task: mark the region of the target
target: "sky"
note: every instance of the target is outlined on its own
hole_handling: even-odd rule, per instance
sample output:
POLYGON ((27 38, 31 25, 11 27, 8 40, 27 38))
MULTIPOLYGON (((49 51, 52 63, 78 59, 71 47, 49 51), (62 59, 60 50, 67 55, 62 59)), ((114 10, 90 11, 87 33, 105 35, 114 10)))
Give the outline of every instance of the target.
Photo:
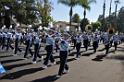
MULTIPOLYGON (((57 2, 59 0, 51 0, 52 2, 53 9, 51 13, 51 15, 55 21, 69 21, 69 11, 70 7, 69 7, 57 2)), ((97 2, 96 3, 92 3, 91 6, 91 10, 89 11, 87 11, 87 13, 86 17, 92 22, 98 21, 97 20, 99 16, 99 15, 103 13, 103 4, 104 0, 96 0, 97 2)), ((83 8, 81 6, 77 6, 73 8, 73 14, 78 13, 81 19, 83 18, 83 8)), ((108 16, 109 12, 110 2, 110 0, 106 0, 106 11, 105 15, 108 16)), ((124 0, 120 0, 121 3, 118 5, 118 11, 123 5, 124 7, 124 0)), ((114 1, 116 0, 113 0, 112 5, 112 12, 116 11, 115 10, 115 6, 114 1)))

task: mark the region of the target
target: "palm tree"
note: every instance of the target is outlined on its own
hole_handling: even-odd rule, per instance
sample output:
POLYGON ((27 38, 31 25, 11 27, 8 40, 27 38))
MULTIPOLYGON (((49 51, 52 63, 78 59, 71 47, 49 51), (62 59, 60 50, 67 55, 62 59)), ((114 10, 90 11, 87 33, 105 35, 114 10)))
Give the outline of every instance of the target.
POLYGON ((118 5, 120 2, 119 0, 115 0, 115 18, 116 16, 118 5))
POLYGON ((78 4, 78 0, 58 0, 58 3, 60 3, 70 7, 69 15, 70 17, 70 28, 71 26, 71 22, 73 21, 71 21, 73 13, 73 7, 74 7, 78 4))
POLYGON ((90 4, 92 3, 96 3, 96 0, 79 0, 79 4, 83 9, 84 7, 84 14, 83 12, 84 16, 84 20, 86 17, 86 10, 90 10, 90 4))
POLYGON ((110 2, 109 14, 109 18, 111 14, 111 10, 112 0, 110 2))
POLYGON ((119 0, 115 0, 115 28, 117 31, 117 25, 118 27, 117 22, 117 12, 118 4, 121 2, 119 0))

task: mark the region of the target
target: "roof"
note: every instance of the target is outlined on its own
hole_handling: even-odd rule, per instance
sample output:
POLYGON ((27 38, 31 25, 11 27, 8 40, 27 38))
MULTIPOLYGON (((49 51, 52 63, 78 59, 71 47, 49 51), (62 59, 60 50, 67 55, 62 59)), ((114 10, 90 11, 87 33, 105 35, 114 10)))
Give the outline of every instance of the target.
MULTIPOLYGON (((64 21, 59 21, 53 24, 55 24, 56 25, 60 23, 62 24, 66 24, 68 27, 70 24, 71 23, 64 21)), ((79 23, 76 23, 72 22, 72 24, 71 22, 72 26, 79 26, 79 23)))

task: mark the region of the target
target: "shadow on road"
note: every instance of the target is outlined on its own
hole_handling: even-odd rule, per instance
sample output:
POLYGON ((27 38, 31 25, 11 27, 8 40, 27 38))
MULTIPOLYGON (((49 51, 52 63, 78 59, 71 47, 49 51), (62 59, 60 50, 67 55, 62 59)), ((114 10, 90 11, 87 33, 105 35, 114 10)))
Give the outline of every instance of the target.
MULTIPOLYGON (((97 55, 96 58, 92 59, 92 61, 104 61, 102 59, 106 57, 107 59, 106 55, 107 57, 107 54, 100 54, 102 55, 97 55)), ((111 53, 115 53, 115 50, 112 50, 108 52, 108 54, 111 53)))
POLYGON ((90 52, 82 54, 82 56, 89 56, 95 53, 93 52, 90 52))
POLYGON ((124 49, 117 49, 117 51, 119 51, 124 52, 124 49))
POLYGON ((3 79, 16 79, 22 77, 22 76, 30 74, 43 70, 43 68, 41 67, 37 68, 34 68, 26 69, 15 72, 7 74, 0 78, 3 79))
POLYGON ((106 59, 114 59, 124 61, 124 55, 120 54, 121 55, 117 55, 106 57, 106 59))
POLYGON ((49 76, 39 79, 37 79, 29 82, 53 82, 58 79, 60 79, 55 76, 57 75, 52 75, 54 76, 49 76))
POLYGON ((106 49, 104 48, 101 49, 97 51, 104 51, 106 49))
POLYGON ((31 63, 23 63, 21 64, 17 64, 6 66, 3 67, 7 70, 10 70, 14 68, 23 66, 33 64, 31 63))
POLYGON ((8 51, 0 51, 0 54, 4 54, 8 51))
POLYGON ((5 63, 10 63, 20 61, 25 59, 12 59, 10 60, 4 60, 0 62, 4 64, 5 63))
POLYGON ((124 47, 116 47, 119 48, 124 49, 124 47))
POLYGON ((103 61, 102 59, 107 56, 105 55, 97 55, 99 56, 95 56, 97 57, 91 60, 94 61, 100 61, 98 62, 103 61))
MULTIPOLYGON (((71 58, 66 60, 68 61, 66 62, 70 62, 76 60, 75 58, 71 58)), ((60 64, 60 61, 57 61, 56 64, 60 64)))
POLYGON ((5 56, 0 56, 0 58, 12 57, 14 55, 7 55, 5 56))
POLYGON ((107 53, 115 53, 115 50, 112 50, 107 53))
POLYGON ((70 51, 69 56, 73 56, 77 53, 75 52, 71 52, 70 51))
MULTIPOLYGON (((74 52, 69 53, 69 56, 73 56, 78 53, 76 51, 74 52)), ((84 51, 80 51, 80 53, 86 52, 84 51)))

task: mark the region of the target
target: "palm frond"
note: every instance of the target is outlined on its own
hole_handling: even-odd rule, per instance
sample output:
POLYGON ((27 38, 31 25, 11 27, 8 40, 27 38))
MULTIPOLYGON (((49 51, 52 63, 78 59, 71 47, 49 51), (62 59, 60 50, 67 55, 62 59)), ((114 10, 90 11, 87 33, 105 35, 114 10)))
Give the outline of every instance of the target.
POLYGON ((78 0, 58 0, 58 4, 59 3, 63 4, 67 6, 72 6, 72 7, 78 4, 78 0))
POLYGON ((84 8, 84 9, 88 9, 89 11, 90 7, 87 0, 79 0, 78 4, 84 8))
POLYGON ((88 4, 95 3, 96 3, 96 0, 88 0, 88 4))
POLYGON ((58 0, 58 3, 65 4, 63 5, 68 5, 69 1, 68 3, 68 0, 58 0))

